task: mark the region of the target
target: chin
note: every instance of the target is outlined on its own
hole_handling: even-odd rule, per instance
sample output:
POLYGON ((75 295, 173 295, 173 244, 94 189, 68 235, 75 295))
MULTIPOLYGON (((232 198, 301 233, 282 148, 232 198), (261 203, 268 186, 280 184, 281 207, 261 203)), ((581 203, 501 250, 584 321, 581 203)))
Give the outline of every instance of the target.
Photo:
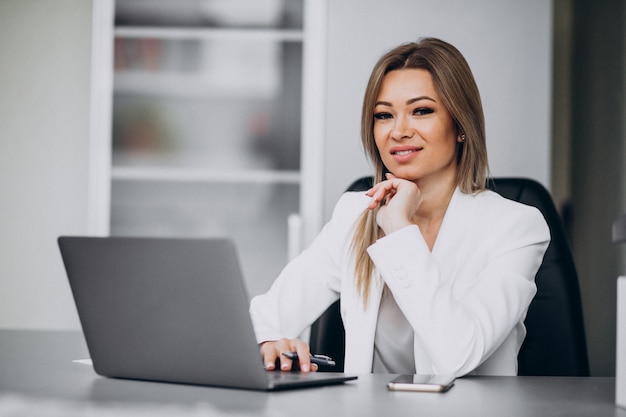
POLYGON ((415 181, 420 180, 421 176, 414 173, 407 172, 405 171, 400 170, 398 171, 390 171, 391 174, 400 179, 402 179, 410 181, 415 181))

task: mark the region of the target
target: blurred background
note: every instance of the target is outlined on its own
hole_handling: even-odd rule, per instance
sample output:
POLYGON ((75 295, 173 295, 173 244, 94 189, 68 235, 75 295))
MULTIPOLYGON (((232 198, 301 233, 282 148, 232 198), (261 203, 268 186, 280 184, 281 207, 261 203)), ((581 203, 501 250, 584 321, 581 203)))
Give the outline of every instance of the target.
POLYGON ((359 141, 361 101, 369 72, 380 55, 396 45, 425 36, 437 36, 457 46, 466 57, 479 84, 486 116, 489 157, 493 176, 522 176, 537 179, 551 191, 568 231, 580 279, 592 375, 615 375, 615 278, 626 271, 624 248, 611 243, 611 224, 626 208, 626 3, 621 0, 586 2, 579 0, 443 0, 435 2, 420 0, 154 0, 149 2, 138 0, 0 0, 0 328, 37 329, 79 329, 79 325, 55 238, 70 234, 192 237, 229 236, 237 243, 250 296, 265 291, 290 257, 306 246, 328 218, 338 197, 354 179, 371 173, 359 141))

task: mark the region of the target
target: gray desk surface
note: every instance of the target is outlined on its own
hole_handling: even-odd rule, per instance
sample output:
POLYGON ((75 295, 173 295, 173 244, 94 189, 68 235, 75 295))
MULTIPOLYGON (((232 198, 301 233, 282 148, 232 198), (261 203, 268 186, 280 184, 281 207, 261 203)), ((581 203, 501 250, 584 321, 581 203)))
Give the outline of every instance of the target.
POLYGON ((626 411, 614 405, 615 378, 515 377, 471 377, 459 379, 451 390, 444 394, 391 392, 386 389, 386 383, 393 375, 361 375, 358 380, 342 385, 271 393, 102 378, 96 375, 90 366, 73 362, 73 360, 87 358, 88 354, 81 333, 1 330, 0 335, 0 416, 123 416, 135 415, 157 417, 164 415, 213 416, 225 415, 232 416, 386 416, 424 415, 429 416, 505 416, 509 417, 522 416, 626 416, 626 411))

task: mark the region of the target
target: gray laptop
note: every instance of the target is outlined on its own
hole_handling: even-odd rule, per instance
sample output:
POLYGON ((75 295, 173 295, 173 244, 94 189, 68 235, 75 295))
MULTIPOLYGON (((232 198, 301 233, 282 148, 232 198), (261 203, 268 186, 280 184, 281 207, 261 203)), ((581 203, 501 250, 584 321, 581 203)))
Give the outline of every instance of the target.
POLYGON ((96 372, 109 377, 263 390, 272 390, 342 383, 357 377, 341 373, 320 373, 271 372, 264 369, 249 314, 249 301, 240 270, 235 247, 229 239, 187 239, 96 237, 60 237, 58 241, 90 355, 96 372))

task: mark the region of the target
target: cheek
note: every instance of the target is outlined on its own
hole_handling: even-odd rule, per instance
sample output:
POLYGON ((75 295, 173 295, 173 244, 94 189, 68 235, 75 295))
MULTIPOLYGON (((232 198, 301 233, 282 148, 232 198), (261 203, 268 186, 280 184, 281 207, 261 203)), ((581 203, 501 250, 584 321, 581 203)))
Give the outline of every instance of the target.
POLYGON ((454 154, 455 156, 457 152, 458 144, 456 138, 456 136, 448 134, 448 135, 442 137, 441 146, 442 151, 449 154, 454 154))
POLYGON ((385 151, 386 145, 385 135, 375 129, 373 131, 374 139, 374 143, 378 152, 378 156, 384 165, 388 166, 389 161, 389 157, 388 152, 385 151))
POLYGON ((373 128, 372 132, 374 137, 374 141, 378 149, 380 149, 384 142, 384 138, 386 137, 384 133, 384 130, 380 127, 375 125, 373 128))
POLYGON ((457 135, 453 125, 451 121, 449 122, 445 120, 441 121, 434 126, 432 126, 433 137, 439 137, 444 146, 456 149, 457 141, 457 135))
POLYGON ((377 144, 385 137, 385 130, 386 130, 382 124, 378 123, 374 123, 372 130, 375 140, 377 144))

